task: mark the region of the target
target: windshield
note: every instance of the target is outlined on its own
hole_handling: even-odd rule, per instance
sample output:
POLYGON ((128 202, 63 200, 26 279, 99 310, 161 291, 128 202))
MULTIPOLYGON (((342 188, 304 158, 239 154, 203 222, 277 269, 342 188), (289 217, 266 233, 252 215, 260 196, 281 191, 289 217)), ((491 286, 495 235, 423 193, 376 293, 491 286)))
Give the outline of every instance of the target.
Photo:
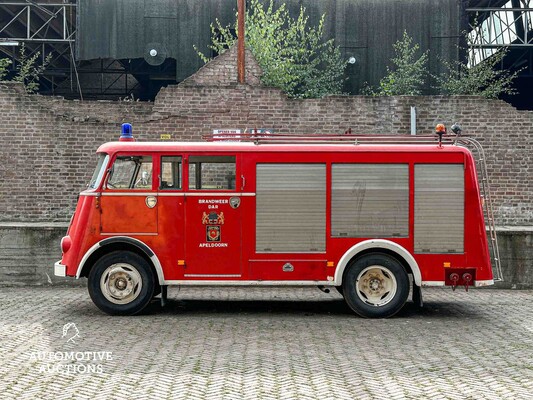
POLYGON ((108 159, 108 155, 106 154, 101 153, 97 155, 97 164, 91 179, 88 185, 89 190, 90 189, 94 189, 98 187, 102 179, 104 173, 105 167, 107 164, 108 159))

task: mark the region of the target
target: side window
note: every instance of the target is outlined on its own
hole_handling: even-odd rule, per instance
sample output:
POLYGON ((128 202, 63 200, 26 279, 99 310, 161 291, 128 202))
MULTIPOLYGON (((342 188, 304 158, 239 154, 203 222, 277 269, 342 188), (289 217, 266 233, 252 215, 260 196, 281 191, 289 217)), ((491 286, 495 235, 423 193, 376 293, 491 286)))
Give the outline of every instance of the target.
POLYGON ((110 189, 138 189, 150 190, 152 187, 152 156, 119 156, 116 159, 112 167, 105 186, 110 189))
POLYGON ((191 156, 189 159, 189 189, 196 190, 235 190, 235 177, 236 171, 235 156, 191 156))
POLYGON ((160 190, 176 190, 182 188, 181 180, 182 174, 182 157, 176 156, 162 156, 161 159, 161 173, 160 190))

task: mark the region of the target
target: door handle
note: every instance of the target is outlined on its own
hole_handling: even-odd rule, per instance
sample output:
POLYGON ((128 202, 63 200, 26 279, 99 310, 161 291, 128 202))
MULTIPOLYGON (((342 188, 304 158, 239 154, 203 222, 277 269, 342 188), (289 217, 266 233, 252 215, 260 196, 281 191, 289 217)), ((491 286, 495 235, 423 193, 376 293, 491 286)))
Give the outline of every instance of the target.
POLYGON ((241 175, 241 191, 243 191, 245 186, 246 180, 244 176, 245 175, 241 175))

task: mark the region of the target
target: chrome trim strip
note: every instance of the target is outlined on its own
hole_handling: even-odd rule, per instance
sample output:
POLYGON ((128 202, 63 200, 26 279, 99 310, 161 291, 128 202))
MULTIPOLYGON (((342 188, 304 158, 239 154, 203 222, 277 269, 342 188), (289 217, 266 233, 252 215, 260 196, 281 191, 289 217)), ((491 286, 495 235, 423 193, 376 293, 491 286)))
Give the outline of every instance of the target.
MULTIPOLYGON (((291 258, 290 257, 283 259, 284 258, 274 259, 249 259, 249 262, 284 262, 282 263, 289 262, 323 262, 325 263, 329 260, 323 259, 309 259, 291 258)), ((296 253, 298 255, 303 253, 296 253)), ((305 253, 303 254, 307 254, 309 253, 305 253)))
POLYGON ((158 192, 158 196, 163 197, 184 197, 185 195, 185 193, 181 192, 158 192))
POLYGON ((196 197, 217 196, 242 197, 249 197, 256 196, 256 193, 248 192, 242 193, 244 192, 191 192, 186 192, 188 193, 184 193, 186 197, 196 197))
POLYGON ((184 277, 192 277, 201 278, 205 277, 206 278, 239 278, 242 276, 239 274, 184 274, 184 277))
POLYGON ((422 281, 421 284, 422 287, 441 287, 445 286, 445 281, 422 281))
POLYGON ((335 285, 333 281, 254 281, 232 280, 164 280, 162 285, 199 286, 312 286, 333 286, 335 285))
POLYGON ((132 232, 122 233, 106 233, 102 232, 101 235, 104 236, 126 236, 130 235, 139 236, 158 236, 158 233, 136 233, 132 232))
POLYGON ((176 193, 177 192, 167 193, 163 192, 159 191, 160 192, 80 192, 80 196, 145 196, 182 197, 204 197, 208 196, 237 197, 255 197, 256 193, 249 192, 245 193, 233 193, 223 192, 217 193, 213 192, 197 193, 182 192, 176 193))
MULTIPOLYGON (((256 251, 256 254, 264 254, 266 255, 280 253, 292 254, 301 255, 301 254, 306 255, 323 254, 327 254, 327 252, 325 251, 291 251, 287 252, 283 251, 284 252, 276 251, 256 251)), ((282 260, 270 260, 259 259, 255 260, 249 260, 252 261, 284 261, 282 260)), ((327 260, 298 260, 300 259, 294 261, 323 261, 325 262, 327 260)))
POLYGON ((133 191, 129 192, 102 192, 101 195, 104 196, 127 196, 131 197, 142 196, 152 196, 157 197, 158 193, 159 192, 136 192, 133 191))
POLYGON ((475 281, 474 286, 476 287, 480 287, 494 285, 494 280, 492 279, 490 280, 481 280, 475 281))

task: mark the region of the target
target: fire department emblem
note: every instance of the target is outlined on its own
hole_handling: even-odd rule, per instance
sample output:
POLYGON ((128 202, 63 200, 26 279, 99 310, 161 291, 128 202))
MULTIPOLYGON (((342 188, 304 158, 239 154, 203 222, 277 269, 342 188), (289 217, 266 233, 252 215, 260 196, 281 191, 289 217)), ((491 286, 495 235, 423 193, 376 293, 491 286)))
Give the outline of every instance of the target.
POLYGON ((220 242, 221 238, 220 231, 220 226, 218 225, 208 225, 206 228, 206 241, 209 242, 220 242))
POLYGON ((239 197, 231 197, 229 201, 230 206, 234 209, 238 208, 239 206, 241 201, 239 197))
POLYGON ((222 212, 219 214, 215 212, 208 212, 210 213, 203 212, 202 220, 202 224, 206 225, 208 224, 212 224, 223 225, 224 223, 224 213, 222 212))
POLYGON ((145 202, 148 208, 154 208, 157 203, 157 198, 153 196, 148 196, 147 198, 146 196, 145 202))

